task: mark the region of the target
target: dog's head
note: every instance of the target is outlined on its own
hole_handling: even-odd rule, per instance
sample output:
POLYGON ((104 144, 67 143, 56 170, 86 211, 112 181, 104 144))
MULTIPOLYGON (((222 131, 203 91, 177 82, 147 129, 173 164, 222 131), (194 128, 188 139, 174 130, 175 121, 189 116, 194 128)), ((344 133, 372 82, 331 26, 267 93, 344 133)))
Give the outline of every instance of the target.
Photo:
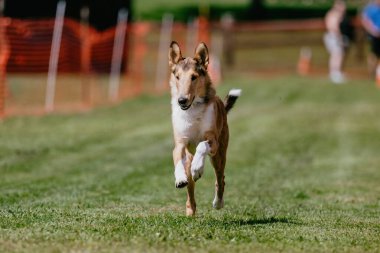
POLYGON ((207 68, 209 61, 209 55, 207 47, 204 43, 200 43, 196 48, 194 57, 182 57, 181 51, 178 43, 173 41, 170 46, 169 53, 169 64, 171 71, 171 78, 170 83, 172 87, 172 95, 182 110, 186 110, 190 108, 194 101, 200 102, 202 100, 206 100, 208 95, 209 86, 211 85, 210 79, 207 72, 207 68))

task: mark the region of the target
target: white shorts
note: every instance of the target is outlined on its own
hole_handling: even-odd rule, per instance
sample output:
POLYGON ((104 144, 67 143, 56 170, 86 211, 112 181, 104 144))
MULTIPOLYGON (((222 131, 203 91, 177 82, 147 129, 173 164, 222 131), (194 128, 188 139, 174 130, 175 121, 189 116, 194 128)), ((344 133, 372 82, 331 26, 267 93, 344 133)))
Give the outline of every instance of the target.
POLYGON ((330 54, 336 54, 338 53, 343 54, 344 52, 345 43, 344 42, 342 36, 340 36, 334 33, 325 33, 324 38, 323 37, 325 45, 330 54))

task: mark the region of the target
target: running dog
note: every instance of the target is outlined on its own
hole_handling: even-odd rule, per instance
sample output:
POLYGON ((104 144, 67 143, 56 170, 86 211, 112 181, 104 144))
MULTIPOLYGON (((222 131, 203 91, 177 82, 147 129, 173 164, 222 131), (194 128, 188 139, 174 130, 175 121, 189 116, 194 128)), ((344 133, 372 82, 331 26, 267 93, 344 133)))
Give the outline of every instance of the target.
POLYGON ((195 183, 203 174, 205 161, 205 157, 209 155, 214 168, 216 177, 215 190, 215 197, 213 201, 213 208, 220 209, 224 206, 223 197, 225 184, 224 179, 224 172, 226 161, 226 154, 229 138, 229 132, 227 122, 227 114, 233 106, 235 102, 240 95, 241 91, 236 89, 231 90, 223 102, 216 94, 207 71, 209 60, 209 55, 207 47, 204 43, 200 43, 196 48, 194 57, 182 57, 181 51, 179 45, 173 41, 170 46, 169 53, 169 64, 171 72, 170 82, 171 93, 172 120, 174 135, 175 147, 173 151, 173 157, 175 169, 175 187, 180 188, 187 187, 186 215, 191 216, 195 215, 196 209, 196 204, 194 194, 195 183))

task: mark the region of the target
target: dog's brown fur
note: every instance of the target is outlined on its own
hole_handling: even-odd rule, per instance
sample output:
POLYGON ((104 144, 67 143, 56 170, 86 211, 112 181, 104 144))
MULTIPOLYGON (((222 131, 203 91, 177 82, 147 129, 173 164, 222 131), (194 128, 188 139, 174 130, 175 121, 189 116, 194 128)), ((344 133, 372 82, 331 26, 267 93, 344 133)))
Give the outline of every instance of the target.
POLYGON ((238 95, 229 95, 224 102, 217 96, 207 71, 209 61, 208 50, 204 43, 200 43, 196 49, 194 57, 183 58, 179 46, 175 41, 171 43, 169 53, 169 65, 171 69, 171 76, 170 81, 172 97, 172 115, 175 146, 173 153, 176 179, 176 187, 181 188, 187 186, 187 193, 186 214, 190 216, 195 214, 196 210, 196 204, 194 194, 195 181, 200 178, 203 172, 203 166, 197 170, 207 152, 210 155, 212 164, 214 168, 216 177, 214 207, 218 209, 223 207, 224 179, 224 173, 226 161, 226 155, 229 138, 229 133, 227 121, 227 113, 232 107, 238 95), (183 167, 186 175, 180 173, 183 167), (193 164, 193 158, 196 156, 195 164, 193 164))

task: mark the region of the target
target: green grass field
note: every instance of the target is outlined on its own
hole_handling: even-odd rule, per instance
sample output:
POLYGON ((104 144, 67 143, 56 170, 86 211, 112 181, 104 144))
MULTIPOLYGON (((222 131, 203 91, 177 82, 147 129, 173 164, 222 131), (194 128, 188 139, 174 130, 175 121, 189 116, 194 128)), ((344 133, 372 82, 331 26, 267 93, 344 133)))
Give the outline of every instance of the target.
POLYGON ((0 252, 281 252, 380 252, 380 246, 380 116, 380 92, 371 81, 352 81, 342 86, 333 86, 325 78, 309 79, 292 76, 266 78, 230 75, 217 92, 224 95, 231 86, 243 88, 243 95, 229 116, 231 137, 226 174, 225 208, 217 212, 211 208, 215 178, 208 162, 205 174, 195 187, 199 214, 194 218, 185 217, 185 190, 175 190, 171 153, 173 146, 168 95, 157 97, 144 96, 111 108, 102 108, 83 114, 36 117, 13 117, 0 122, 0 252))

